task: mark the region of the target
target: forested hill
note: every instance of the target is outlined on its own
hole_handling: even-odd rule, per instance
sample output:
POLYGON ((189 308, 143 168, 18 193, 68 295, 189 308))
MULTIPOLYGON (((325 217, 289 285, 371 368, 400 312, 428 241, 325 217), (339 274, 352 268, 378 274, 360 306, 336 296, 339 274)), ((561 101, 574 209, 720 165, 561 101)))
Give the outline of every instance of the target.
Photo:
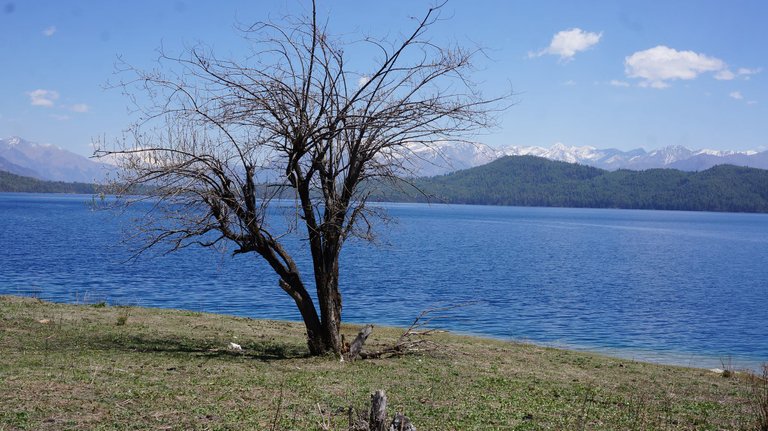
MULTIPOLYGON (((654 169, 643 171, 620 170, 611 172, 591 167, 530 156, 507 156, 485 165, 441 176, 411 180, 413 186, 405 185, 398 190, 374 195, 375 200, 399 202, 440 202, 462 204, 645 209, 741 212, 768 212, 768 170, 722 165, 699 172, 686 172, 670 169, 654 169), (428 196, 417 193, 415 186, 426 192, 428 196)), ((96 185, 81 183, 49 182, 0 171, 0 192, 77 193, 91 194, 95 192, 96 185)))
POLYGON ((654 169, 643 171, 620 170, 611 172, 591 167, 530 156, 508 156, 482 166, 440 176, 413 180, 413 184, 428 194, 429 198, 415 192, 411 186, 405 186, 403 191, 383 193, 377 199, 406 202, 422 202, 426 201, 467 204, 644 209, 747 212, 768 212, 768 170, 722 165, 699 172, 686 172, 670 169, 654 169))
POLYGON ((45 181, 29 177, 21 176, 0 170, 0 192, 19 192, 42 193, 70 193, 91 194, 95 192, 96 186, 92 184, 45 181))

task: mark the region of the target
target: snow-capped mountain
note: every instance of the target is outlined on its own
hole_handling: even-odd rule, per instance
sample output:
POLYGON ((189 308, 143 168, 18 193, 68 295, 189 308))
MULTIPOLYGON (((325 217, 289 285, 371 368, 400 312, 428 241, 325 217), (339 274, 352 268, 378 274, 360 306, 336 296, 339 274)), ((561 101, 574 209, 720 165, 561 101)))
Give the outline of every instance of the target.
POLYGON ((724 152, 721 154, 714 154, 705 152, 701 152, 687 159, 676 161, 669 165, 669 167, 685 171, 698 171, 707 169, 716 165, 727 164, 764 169, 768 169, 768 151, 761 152, 751 151, 743 152, 724 152))
POLYGON ((407 157, 413 172, 423 176, 433 176, 481 165, 506 155, 512 156, 531 155, 564 162, 581 164, 608 170, 626 169, 641 170, 656 168, 672 168, 688 171, 704 170, 719 164, 730 164, 768 169, 768 152, 744 151, 723 151, 707 149, 693 150, 680 146, 672 146, 650 151, 639 149, 624 151, 616 149, 599 149, 589 146, 567 146, 559 142, 548 148, 533 146, 512 146, 496 149, 483 144, 458 143, 460 144, 442 143, 433 146, 413 145, 410 149, 412 154, 407 157))
POLYGON ((464 142, 454 143, 439 142, 431 144, 414 143, 406 146, 406 150, 397 157, 402 164, 404 172, 409 175, 424 176, 433 176, 486 164, 504 155, 503 153, 486 145, 464 142))
MULTIPOLYGON (((401 166, 401 174, 419 176, 434 176, 482 165, 507 155, 514 156, 531 155, 559 161, 582 164, 608 170, 626 169, 641 170, 656 168, 672 168, 687 171, 704 170, 719 164, 729 164, 768 169, 768 151, 724 151, 705 149, 693 150, 680 146, 672 146, 650 151, 639 149, 624 151, 616 149, 599 149, 589 146, 567 146, 559 142, 548 148, 533 146, 513 146, 494 148, 484 144, 463 142, 456 143, 438 142, 430 144, 415 143, 407 146, 405 151, 389 155, 390 161, 401 166)), ((97 182, 103 180, 107 173, 114 170, 114 166, 97 162, 50 144, 33 143, 18 137, 0 139, 0 170, 47 180, 78 182, 97 182)))
POLYGON ((561 143, 557 143, 549 148, 537 147, 515 146, 505 147, 501 149, 502 155, 531 155, 546 158, 552 160, 583 164, 602 167, 606 169, 618 169, 619 165, 623 164, 626 159, 644 154, 643 150, 633 150, 628 152, 624 152, 620 150, 612 149, 600 150, 594 147, 588 146, 567 146, 561 143))
POLYGON ((103 180, 108 171, 113 168, 107 165, 99 163, 51 144, 42 144, 30 142, 18 137, 13 137, 5 139, 0 139, 0 169, 19 175, 28 176, 46 180, 73 182, 82 182, 91 183, 103 180))

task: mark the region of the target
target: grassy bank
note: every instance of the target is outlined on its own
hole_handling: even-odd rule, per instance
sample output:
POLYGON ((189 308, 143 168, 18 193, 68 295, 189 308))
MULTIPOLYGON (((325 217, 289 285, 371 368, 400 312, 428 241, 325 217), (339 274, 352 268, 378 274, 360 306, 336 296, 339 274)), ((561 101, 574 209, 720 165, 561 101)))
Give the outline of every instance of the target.
MULTIPOLYGON (((332 420, 336 429, 345 429, 347 405, 363 408, 373 389, 386 389, 391 408, 407 413, 419 430, 567 429, 606 430, 692 430, 755 429, 750 401, 754 397, 746 380, 738 375, 728 378, 704 370, 647 364, 583 353, 446 334, 435 336, 441 350, 428 354, 344 363, 332 358, 307 358, 301 325, 293 323, 256 320, 192 312, 97 305, 52 304, 29 298, 0 297, 0 430, 119 429, 155 429, 307 430, 320 429, 321 415, 332 420), (242 345, 242 353, 226 350, 230 341, 242 345)), ((400 332, 377 327, 368 344, 371 348, 392 341, 400 332)), ((351 337, 357 330, 348 326, 345 330, 351 337)))

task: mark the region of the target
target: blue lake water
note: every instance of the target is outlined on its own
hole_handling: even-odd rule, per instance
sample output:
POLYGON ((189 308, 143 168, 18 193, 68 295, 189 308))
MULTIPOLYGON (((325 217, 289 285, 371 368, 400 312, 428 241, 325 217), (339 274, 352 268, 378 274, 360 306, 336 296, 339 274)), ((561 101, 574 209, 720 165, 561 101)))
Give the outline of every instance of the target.
MULTIPOLYGON (((556 346, 598 351, 629 358, 704 367, 718 366, 729 358, 738 367, 755 368, 768 358, 768 215, 682 212, 394 204, 383 205, 395 222, 379 226, 380 240, 376 245, 350 241, 342 253, 343 318, 349 322, 408 325, 422 309, 477 300, 481 302, 457 310, 436 325, 455 331, 556 346)), ((91 210, 91 196, 19 194, 0 194, 0 294, 32 295, 53 301, 153 306, 216 312, 252 317, 300 320, 298 313, 268 267, 253 255, 232 256, 204 249, 192 249, 164 256, 148 256, 126 263, 128 248, 122 243, 128 218, 91 210)), ((288 238, 289 247, 306 256, 307 249, 303 241, 288 238)), ((308 281, 311 271, 306 258, 300 261, 308 281)))

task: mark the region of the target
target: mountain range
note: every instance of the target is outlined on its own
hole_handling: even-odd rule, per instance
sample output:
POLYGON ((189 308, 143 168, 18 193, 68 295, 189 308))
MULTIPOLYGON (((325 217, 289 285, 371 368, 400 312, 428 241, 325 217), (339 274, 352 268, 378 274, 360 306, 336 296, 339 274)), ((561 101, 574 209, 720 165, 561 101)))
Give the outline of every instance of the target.
POLYGON ((28 141, 18 137, 12 137, 5 139, 0 139, 0 170, 14 174, 43 180, 56 181, 90 183, 99 182, 103 180, 109 171, 114 170, 112 166, 94 161, 51 144, 41 144, 28 141))
POLYGON ((482 165, 506 156, 535 156, 555 161, 581 164, 611 171, 620 169, 641 170, 660 168, 669 168, 684 171, 702 171, 717 165, 727 164, 764 169, 768 169, 768 151, 724 151, 704 149, 693 150, 680 146, 672 146, 650 151, 639 149, 624 151, 616 149, 599 149, 589 146, 568 146, 558 143, 548 148, 533 146, 511 146, 499 148, 493 148, 487 145, 463 142, 464 143, 439 143, 429 146, 418 143, 409 147, 411 154, 406 165, 416 176, 434 176, 482 165))
MULTIPOLYGON (((535 146, 511 146, 495 148, 482 144, 464 142, 456 143, 439 142, 433 145, 412 144, 407 147, 407 151, 397 157, 409 176, 434 176, 484 165, 505 156, 535 156, 552 160, 584 165, 612 171, 620 169, 641 170, 660 168, 670 168, 686 171, 702 171, 717 165, 726 164, 764 169, 768 169, 768 152, 742 151, 692 150, 678 145, 651 151, 640 149, 625 151, 614 149, 599 149, 589 146, 567 146, 559 143, 547 148, 535 146)), ((108 164, 100 163, 50 144, 41 144, 28 141, 19 137, 0 139, 0 170, 23 176, 52 181, 81 182, 87 183, 100 182, 114 167, 108 164)))
MULTIPOLYGON (((445 174, 413 178, 394 188, 380 187, 371 198, 375 200, 398 201, 427 201, 466 204, 681 210, 768 212, 768 170, 723 164, 691 173, 678 169, 653 168, 638 170, 624 169, 606 170, 580 163, 557 161, 530 155, 502 156, 488 163, 483 162, 498 155, 493 149, 466 144, 445 146, 438 152, 435 148, 411 147, 412 154, 399 160, 402 166, 416 169, 420 163, 424 172, 437 172, 435 166, 452 158, 468 168, 445 174)), ((51 145, 33 144, 17 137, 0 141, 0 191, 23 192, 95 193, 94 183, 111 168, 51 145), (81 179, 81 183, 65 182, 74 180, 81 179)), ((683 161, 695 167, 728 160, 740 160, 750 164, 765 159, 765 153, 729 153, 697 152, 678 147, 651 152, 635 151, 633 157, 616 150, 573 149, 563 146, 549 149, 548 156, 580 161, 587 160, 615 165, 625 157, 632 166, 679 166, 683 161)), ((532 151, 536 149, 526 148, 518 151, 532 151)))

